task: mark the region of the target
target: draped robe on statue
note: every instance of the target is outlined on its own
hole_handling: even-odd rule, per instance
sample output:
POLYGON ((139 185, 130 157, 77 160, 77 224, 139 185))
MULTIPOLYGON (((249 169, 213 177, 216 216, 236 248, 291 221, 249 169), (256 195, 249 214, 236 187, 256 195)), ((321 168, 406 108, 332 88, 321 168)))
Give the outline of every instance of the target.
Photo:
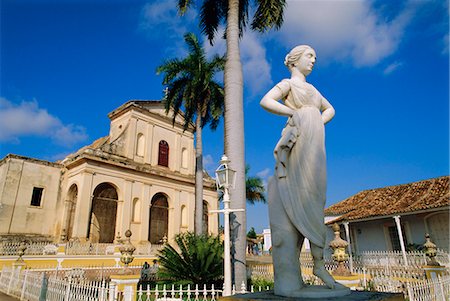
POLYGON ((296 112, 291 116, 282 132, 282 136, 275 148, 274 153, 276 163, 274 183, 277 187, 278 193, 285 211, 292 225, 306 238, 312 243, 320 247, 325 247, 326 229, 324 222, 324 209, 326 198, 326 171, 325 140, 324 124, 322 119, 321 112, 331 106, 325 98, 311 85, 305 82, 295 81, 286 78, 276 86, 283 91, 290 91, 284 100, 284 104, 296 112))

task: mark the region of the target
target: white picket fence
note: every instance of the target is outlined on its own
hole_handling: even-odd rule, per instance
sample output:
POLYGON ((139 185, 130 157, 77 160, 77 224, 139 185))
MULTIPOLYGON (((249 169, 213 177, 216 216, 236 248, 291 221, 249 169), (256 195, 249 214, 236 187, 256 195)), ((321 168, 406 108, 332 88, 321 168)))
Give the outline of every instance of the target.
POLYGON ((413 283, 409 283, 407 287, 408 296, 410 301, 448 301, 450 297, 450 276, 446 276, 444 277, 438 277, 434 279, 413 283))
POLYGON ((169 286, 169 287, 165 285, 161 286, 157 286, 152 289, 149 288, 144 290, 140 288, 137 292, 137 301, 157 301, 168 300, 172 301, 178 300, 207 301, 214 301, 218 299, 222 294, 222 290, 214 287, 214 284, 209 288, 204 284, 201 288, 199 285, 192 286, 188 285, 184 287, 182 286, 177 286, 173 285, 169 286))
MULTIPOLYGON (((357 255, 353 256, 353 264, 368 267, 374 266, 375 267, 379 266, 388 267, 404 267, 405 265, 403 255, 401 251, 367 251, 357 255)), ((418 251, 410 251, 406 253, 407 267, 420 267, 426 265, 428 261, 426 256, 424 252, 418 251)), ((449 267, 450 265, 450 254, 444 251, 439 249, 437 250, 436 261, 440 263, 441 265, 449 267)))
POLYGON ((3 267, 0 277, 0 291, 8 295, 13 296, 21 300, 32 301, 46 300, 47 301, 107 301, 109 296, 115 292, 113 287, 111 289, 106 281, 88 281, 81 279, 70 278, 66 279, 62 278, 57 278, 53 276, 49 277, 45 272, 38 272, 30 270, 22 270, 3 267))

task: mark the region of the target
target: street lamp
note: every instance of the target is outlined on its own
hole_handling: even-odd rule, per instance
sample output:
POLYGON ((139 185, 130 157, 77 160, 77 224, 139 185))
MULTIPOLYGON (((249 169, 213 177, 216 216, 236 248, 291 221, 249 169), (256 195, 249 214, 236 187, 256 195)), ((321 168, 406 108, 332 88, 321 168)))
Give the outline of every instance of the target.
MULTIPOLYGON (((234 187, 236 172, 230 168, 229 169, 228 163, 229 165, 230 161, 226 155, 223 155, 220 162, 221 165, 217 168, 215 172, 216 176, 216 181, 217 189, 225 188, 224 189, 224 194, 225 194, 229 195, 227 190, 231 187, 232 188, 234 187)), ((224 198, 224 203, 225 201, 225 196, 224 198)), ((229 198, 227 201, 229 202, 229 198)))
POLYGON ((224 210, 211 210, 211 212, 224 213, 224 289, 223 296, 231 296, 231 266, 230 243, 230 227, 229 216, 230 212, 245 211, 244 209, 229 209, 230 202, 229 193, 229 188, 234 187, 236 172, 228 167, 230 162, 226 155, 223 155, 220 162, 221 165, 217 168, 216 172, 216 181, 217 189, 219 190, 223 189, 223 198, 224 210))

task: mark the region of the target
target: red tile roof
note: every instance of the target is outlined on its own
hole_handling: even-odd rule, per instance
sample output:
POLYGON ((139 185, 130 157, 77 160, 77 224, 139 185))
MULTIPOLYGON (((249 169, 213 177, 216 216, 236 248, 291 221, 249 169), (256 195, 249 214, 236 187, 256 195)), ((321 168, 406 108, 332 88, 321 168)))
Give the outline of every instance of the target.
POLYGON ((363 191, 325 209, 325 216, 341 216, 336 220, 353 220, 379 216, 385 216, 412 212, 449 206, 450 202, 449 176, 444 176, 438 178, 430 179, 412 183, 363 191))

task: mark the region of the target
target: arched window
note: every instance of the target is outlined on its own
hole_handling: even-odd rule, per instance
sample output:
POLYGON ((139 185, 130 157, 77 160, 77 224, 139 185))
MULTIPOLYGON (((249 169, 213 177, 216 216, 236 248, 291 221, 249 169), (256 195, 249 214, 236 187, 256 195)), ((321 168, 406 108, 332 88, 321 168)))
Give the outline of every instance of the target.
POLYGON ((168 235, 168 204, 167 197, 161 193, 157 193, 151 200, 150 214, 149 229, 149 235, 148 240, 153 244, 161 244, 163 240, 163 237, 168 235))
POLYGON ((140 222, 140 202, 138 198, 134 198, 133 203, 132 220, 134 222, 140 222))
POLYGON ((186 148, 182 148, 182 156, 181 160, 182 164, 181 163, 182 167, 183 168, 188 168, 188 153, 186 148))
POLYGON ((208 203, 205 201, 203 201, 203 219, 202 217, 203 224, 203 228, 202 226, 203 232, 204 234, 208 234, 208 226, 209 220, 208 215, 209 217, 208 207, 208 203))
POLYGON ((143 157, 144 155, 145 142, 145 138, 143 134, 141 133, 140 132, 137 136, 136 149, 136 155, 139 156, 143 157))
POLYGON ((158 165, 168 167, 169 157, 169 146, 167 142, 163 140, 162 139, 159 143, 158 161, 158 165))

